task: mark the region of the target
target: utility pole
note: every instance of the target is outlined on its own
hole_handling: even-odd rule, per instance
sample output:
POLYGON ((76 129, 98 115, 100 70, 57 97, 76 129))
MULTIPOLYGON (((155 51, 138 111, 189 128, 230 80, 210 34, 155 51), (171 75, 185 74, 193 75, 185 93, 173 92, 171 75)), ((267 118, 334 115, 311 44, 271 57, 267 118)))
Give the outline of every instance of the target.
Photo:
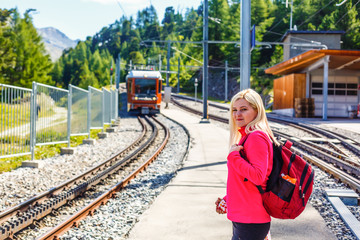
POLYGON ((118 55, 118 58, 116 62, 116 88, 118 91, 119 87, 120 78, 121 70, 121 61, 120 52, 118 55))
POLYGON ((110 82, 110 89, 112 89, 113 77, 113 60, 111 60, 110 76, 111 77, 110 82))
POLYGON ((170 65, 170 60, 171 42, 169 38, 168 43, 167 59, 167 63, 166 80, 166 86, 164 90, 164 95, 165 107, 167 110, 168 106, 169 101, 170 103, 171 97, 171 86, 170 88, 169 83, 170 65))
POLYGON ((197 102, 197 92, 198 80, 196 77, 194 82, 195 92, 194 91, 195 98, 195 106, 197 102))
POLYGON ((159 71, 161 72, 162 65, 161 54, 159 54, 159 71))
POLYGON ((225 102, 229 101, 228 100, 228 61, 225 61, 225 102))
POLYGON ((250 88, 250 69, 251 65, 250 50, 250 36, 251 8, 251 1, 249 0, 241 0, 241 24, 240 28, 241 30, 240 34, 241 38, 240 55, 240 90, 244 90, 245 89, 250 88))
POLYGON ((204 0, 204 7, 203 12, 204 10, 203 17, 203 87, 203 116, 201 122, 209 122, 208 117, 208 0, 204 0))
MULTIPOLYGON (((293 13, 293 0, 291 0, 290 6, 291 4, 290 9, 290 23, 289 30, 290 30, 294 29, 292 27, 293 13)), ((286 7, 287 9, 289 2, 288 4, 288 0, 286 0, 286 7)))
POLYGON ((180 91, 180 85, 179 87, 180 83, 179 85, 180 81, 180 57, 178 57, 178 74, 177 78, 178 76, 177 89, 177 93, 181 92, 180 91))
POLYGON ((169 87, 169 80, 170 64, 170 58, 171 44, 170 40, 168 40, 168 44, 167 57, 167 65, 166 80, 166 87, 169 87))

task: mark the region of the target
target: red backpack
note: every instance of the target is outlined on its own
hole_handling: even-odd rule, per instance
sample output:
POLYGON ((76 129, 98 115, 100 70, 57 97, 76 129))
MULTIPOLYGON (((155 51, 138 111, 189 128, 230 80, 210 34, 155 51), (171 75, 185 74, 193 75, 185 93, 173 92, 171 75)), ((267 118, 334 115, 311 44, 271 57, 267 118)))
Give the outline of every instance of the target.
MULTIPOLYGON (((277 146, 273 143, 273 167, 266 185, 266 190, 264 191, 259 185, 257 187, 262 195, 263 201, 263 205, 271 217, 282 219, 294 219, 302 213, 312 192, 313 187, 314 173, 310 164, 290 150, 293 143, 287 140, 284 145, 277 146)), ((244 145, 246 138, 245 140, 242 145, 244 145)))

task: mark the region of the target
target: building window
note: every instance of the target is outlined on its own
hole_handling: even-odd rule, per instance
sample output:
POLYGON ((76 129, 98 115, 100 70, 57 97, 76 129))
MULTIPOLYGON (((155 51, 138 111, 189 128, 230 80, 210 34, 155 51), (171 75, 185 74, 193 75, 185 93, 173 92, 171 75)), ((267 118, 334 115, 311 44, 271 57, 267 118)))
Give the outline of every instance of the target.
MULTIPOLYGON (((348 95, 349 96, 356 96, 357 94, 357 84, 351 83, 328 83, 328 95, 344 96, 348 95)), ((312 94, 317 95, 322 95, 323 93, 323 84, 318 82, 312 82, 311 89, 312 94)))
POLYGON ((337 89, 340 88, 346 88, 346 83, 336 83, 335 86, 337 89))
POLYGON ((336 90, 335 93, 335 95, 346 95, 346 91, 344 90, 336 90))
POLYGON ((321 83, 313 82, 312 85, 313 88, 322 88, 323 87, 323 83, 321 83))
POLYGON ((347 90, 347 95, 350 96, 357 96, 357 90, 347 90))
POLYGON ((313 89, 312 92, 312 94, 318 95, 322 95, 322 91, 323 92, 321 89, 313 89))
POLYGON ((357 84, 355 83, 348 83, 347 86, 348 89, 355 89, 356 91, 357 87, 357 84))

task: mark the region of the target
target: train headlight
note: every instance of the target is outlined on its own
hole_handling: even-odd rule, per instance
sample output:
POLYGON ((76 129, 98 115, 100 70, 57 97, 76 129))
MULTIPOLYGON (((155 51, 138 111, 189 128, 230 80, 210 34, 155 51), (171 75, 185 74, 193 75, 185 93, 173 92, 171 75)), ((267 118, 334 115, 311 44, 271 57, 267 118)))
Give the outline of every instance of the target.
POLYGON ((136 100, 138 100, 138 97, 133 98, 136 100))
POLYGON ((156 100, 156 97, 153 97, 152 100, 156 100))

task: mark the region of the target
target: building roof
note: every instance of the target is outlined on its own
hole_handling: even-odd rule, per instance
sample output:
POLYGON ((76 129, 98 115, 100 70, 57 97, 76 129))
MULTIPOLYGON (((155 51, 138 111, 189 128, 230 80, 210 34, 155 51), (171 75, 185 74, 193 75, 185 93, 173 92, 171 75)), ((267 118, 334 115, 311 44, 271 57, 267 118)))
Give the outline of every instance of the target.
POLYGON ((300 72, 315 63, 319 60, 326 56, 330 56, 329 69, 335 69, 339 70, 341 69, 360 70, 360 50, 334 50, 328 49, 326 50, 310 50, 304 53, 298 55, 288 60, 282 62, 272 67, 266 69, 265 73, 269 74, 278 75, 283 75, 300 72))
POLYGON ((282 41, 290 34, 343 34, 346 32, 344 31, 315 31, 299 30, 289 30, 282 36, 281 41, 282 41))
POLYGON ((158 71, 147 71, 137 70, 133 70, 129 72, 126 78, 162 78, 161 75, 162 74, 158 71))

